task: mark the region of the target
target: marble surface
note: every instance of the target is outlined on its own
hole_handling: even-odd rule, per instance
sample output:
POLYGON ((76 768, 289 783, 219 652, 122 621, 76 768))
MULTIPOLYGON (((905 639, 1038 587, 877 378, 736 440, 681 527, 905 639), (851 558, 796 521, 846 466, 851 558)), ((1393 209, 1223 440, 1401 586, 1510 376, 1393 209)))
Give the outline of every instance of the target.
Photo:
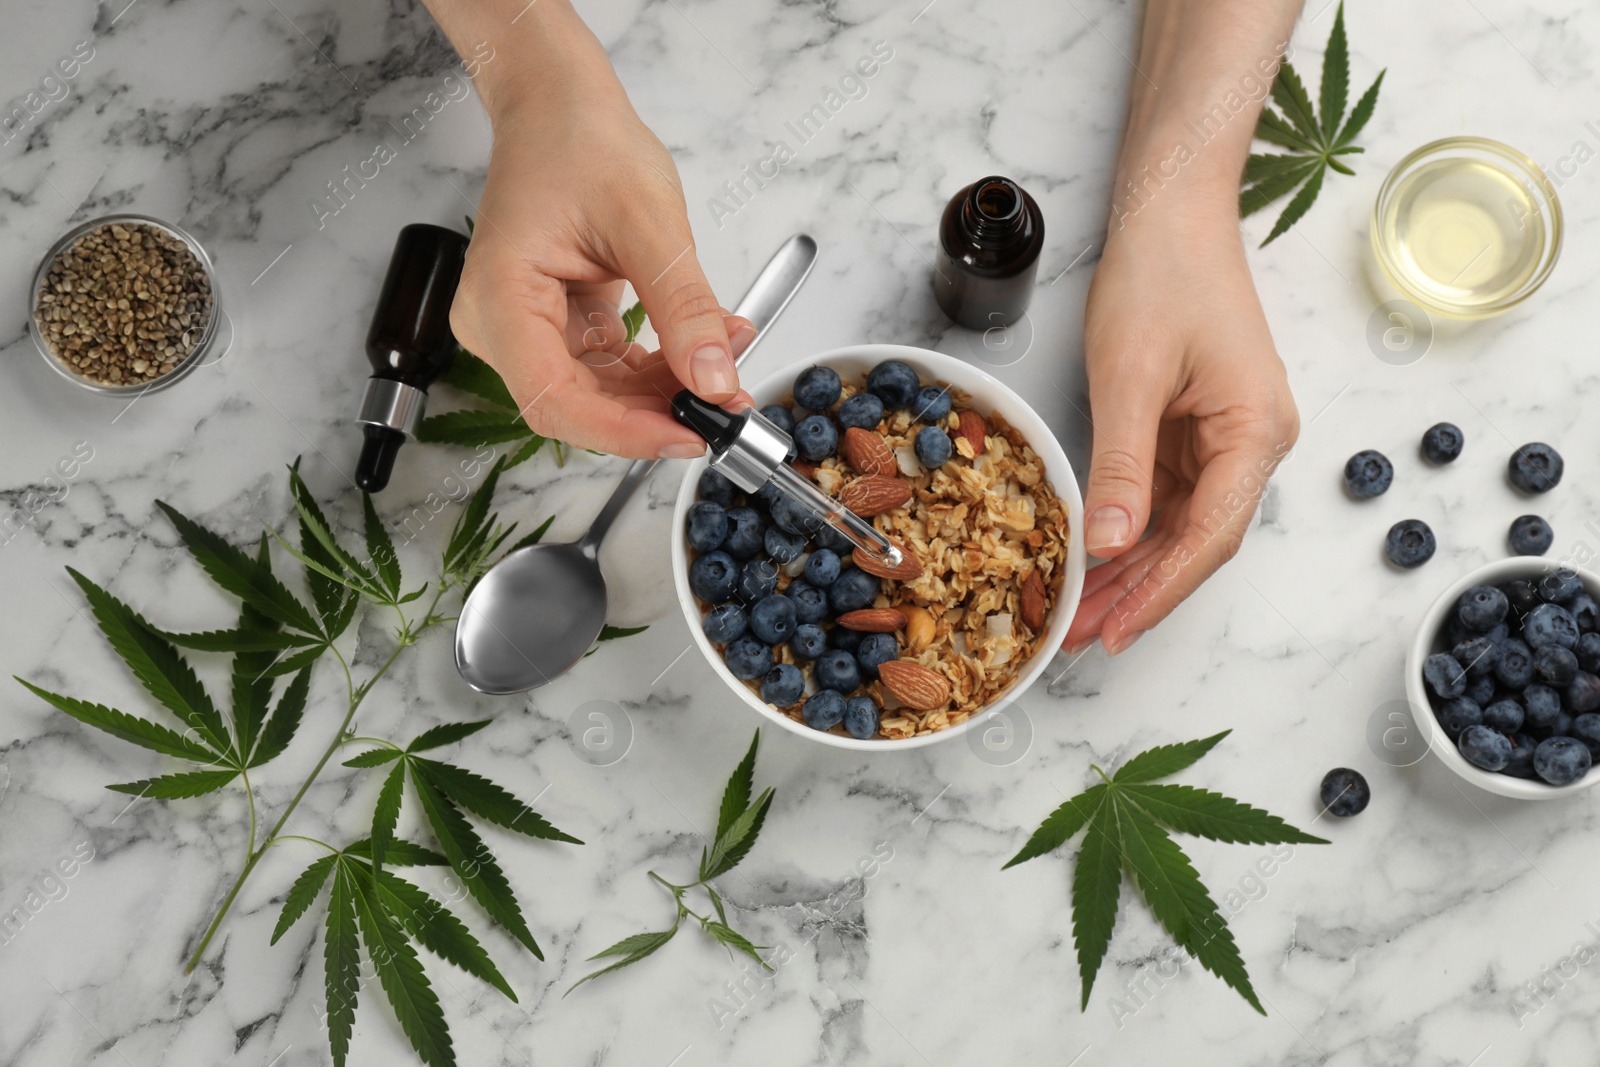
MULTIPOLYGON (((1499 474, 1511 446, 1543 438, 1567 454, 1567 481, 1539 505, 1557 530, 1555 554, 1593 554, 1598 544, 1593 310, 1600 189, 1592 83, 1600 10, 1571 0, 1443 0, 1351 7, 1354 82, 1390 70, 1355 178, 1335 177, 1300 227, 1250 260, 1303 413, 1304 431, 1239 558, 1125 657, 1062 658, 1022 702, 1029 739, 997 754, 961 743, 863 758, 768 730, 756 779, 778 790, 762 841, 722 886, 739 926, 791 958, 764 984, 691 931, 644 964, 561 998, 593 951, 671 915, 645 870, 689 876, 723 782, 755 722, 691 653, 665 565, 675 470, 663 469, 615 527, 605 558, 617 623, 651 626, 529 698, 475 698, 454 676, 445 635, 434 634, 379 686, 359 719, 362 732, 403 737, 441 720, 497 719, 451 758, 494 775, 588 844, 580 849, 491 836, 547 953, 541 965, 465 906, 521 1002, 430 961, 462 1063, 790 1064, 839 1063, 1576 1064, 1595 1060, 1594 799, 1525 805, 1463 788, 1434 761, 1392 769, 1368 747, 1368 722, 1401 693, 1402 648, 1425 605, 1462 571, 1502 554, 1506 524, 1525 509, 1499 474), (1044 813, 1106 765, 1149 744, 1236 730, 1188 779, 1242 796, 1334 840, 1275 858, 1268 849, 1195 842, 1189 853, 1226 909, 1269 1017, 1259 1017, 1212 976, 1181 966, 1141 903, 1126 904, 1093 1000, 1080 1014, 1064 855, 998 871, 1044 813), (1379 295, 1367 281, 1367 215, 1384 171, 1421 142, 1463 132, 1509 140, 1560 174, 1569 230, 1562 261, 1543 293, 1503 318, 1438 333, 1426 358, 1400 367, 1376 358, 1366 338, 1379 295), (1375 789, 1370 811, 1346 824, 1317 819, 1316 782, 1335 764, 1363 769, 1375 789), (1437 559, 1401 575, 1380 562, 1381 534, 1401 517, 1423 517, 1441 534, 1437 559), (1338 489, 1343 458, 1368 446, 1396 458, 1397 489, 1357 508, 1338 489), (626 755, 599 766, 567 724, 594 701, 628 729, 626 755), (1467 453, 1449 470, 1424 471, 1413 442, 1439 418, 1465 428, 1467 453)), ((346 530, 360 515, 348 482, 365 323, 395 231, 408 221, 460 222, 482 187, 490 130, 475 99, 453 100, 334 216, 312 206, 451 73, 453 57, 416 4, 321 0, 13 2, 0 37, 0 93, 17 107, 74 47, 93 54, 0 151, 0 337, 7 402, 0 428, 0 499, 23 516, 0 550, 5 671, 144 714, 158 714, 100 639, 62 567, 74 565, 174 628, 226 625, 232 610, 184 555, 151 501, 160 496, 243 541, 286 515, 284 464, 294 460, 346 530), (180 221, 215 253, 236 338, 218 363, 131 407, 65 387, 24 336, 25 290, 38 255, 73 221, 124 208, 180 221), (92 453, 63 493, 51 470, 83 449, 92 453)), ((913 343, 981 361, 1030 397, 1084 463, 1081 309, 1101 239, 1139 5, 1109 2, 610 0, 585 7, 642 114, 677 157, 706 270, 729 303, 785 235, 808 230, 824 249, 812 279, 753 360, 752 375, 855 340, 913 343), (998 357, 944 322, 926 284, 938 209, 955 187, 994 170, 1022 180, 1050 220, 1029 345, 998 357), (894 52, 879 74, 750 202, 720 220, 707 202, 880 41, 894 52)), ((270 851, 198 972, 181 969, 246 850, 242 795, 132 804, 102 786, 162 771, 164 760, 81 727, 15 688, 0 701, 0 914, 29 913, 0 944, 0 1063, 293 1066, 326 1063, 319 936, 309 922, 267 947, 284 889, 315 850, 292 843, 270 851)), ((583 455, 519 468, 501 494, 505 515, 576 536, 620 473, 621 463, 583 455)), ((316 784, 290 825, 299 834, 351 840, 371 807, 377 780, 337 768, 316 784)), ((284 805, 335 723, 341 683, 325 669, 299 739, 255 784, 264 813, 284 805)), ((411 446, 383 509, 400 517, 450 486, 464 451, 411 446)), ((413 1062, 395 1022, 368 987, 350 1062, 413 1062)), ((1314 0, 1295 41, 1313 67, 1332 16, 1314 0)), ((384 629, 371 622, 346 640, 363 670, 386 651, 384 629)), ((405 550, 417 574, 445 535, 442 518, 405 550)), ((1244 226, 1253 248, 1271 224, 1263 216, 1244 226)))

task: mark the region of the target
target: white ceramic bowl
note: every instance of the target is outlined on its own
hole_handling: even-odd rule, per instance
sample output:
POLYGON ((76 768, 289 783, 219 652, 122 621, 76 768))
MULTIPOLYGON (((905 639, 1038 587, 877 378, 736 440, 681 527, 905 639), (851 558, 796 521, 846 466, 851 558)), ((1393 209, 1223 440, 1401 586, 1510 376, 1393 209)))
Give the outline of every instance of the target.
POLYGON ((688 584, 689 548, 685 536, 687 508, 697 499, 697 482, 709 463, 704 457, 691 463, 684 476, 673 517, 672 566, 678 598, 697 647, 734 694, 771 722, 810 739, 841 748, 886 751, 920 747, 962 735, 985 717, 983 712, 1013 703, 1043 672, 1062 643, 1079 602, 1087 561, 1082 539, 1083 504, 1074 473, 1055 436, 1041 418, 1017 394, 987 373, 950 356, 914 347, 876 344, 836 349, 796 363, 746 388, 758 407, 790 400, 795 375, 807 366, 831 366, 847 382, 858 382, 876 363, 895 358, 910 365, 924 382, 940 381, 969 394, 971 406, 983 414, 996 413, 1018 430, 1044 462, 1047 477, 1067 510, 1071 531, 1064 575, 1048 622, 1047 633, 1010 687, 997 702, 950 729, 898 741, 858 739, 812 729, 771 707, 728 670, 720 653, 703 634, 701 609, 688 584))
POLYGON ((1423 616, 1406 659, 1406 690, 1424 748, 1437 756, 1445 766, 1470 784, 1503 796, 1527 800, 1549 800, 1570 796, 1600 783, 1600 766, 1593 767, 1584 777, 1569 785, 1556 787, 1539 780, 1522 779, 1483 770, 1467 762, 1437 722, 1422 675, 1424 662, 1431 653, 1450 650, 1444 628, 1461 595, 1469 588, 1480 585, 1498 585, 1518 578, 1535 579, 1563 567, 1577 573, 1588 593, 1600 599, 1600 576, 1582 567, 1554 560, 1523 556, 1498 560, 1472 571, 1445 590, 1423 616))

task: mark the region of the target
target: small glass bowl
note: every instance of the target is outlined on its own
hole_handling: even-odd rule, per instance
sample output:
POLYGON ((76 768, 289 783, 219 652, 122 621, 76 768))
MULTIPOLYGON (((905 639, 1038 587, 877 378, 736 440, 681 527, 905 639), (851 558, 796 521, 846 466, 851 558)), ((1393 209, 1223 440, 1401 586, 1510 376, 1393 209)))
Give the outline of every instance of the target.
POLYGON ((1476 319, 1500 314, 1537 292, 1556 265, 1563 239, 1563 213, 1553 184, 1533 160, 1502 142, 1464 135, 1427 143, 1401 160, 1387 176, 1378 194, 1372 219, 1371 239, 1375 257, 1385 276, 1406 298, 1429 310, 1451 318, 1476 319), (1440 280, 1424 268, 1399 232, 1421 222, 1412 216, 1440 209, 1441 204, 1456 208, 1457 214, 1449 223, 1455 235, 1472 242, 1479 238, 1472 231, 1491 233, 1482 250, 1488 251, 1496 238, 1504 241, 1503 251, 1514 259, 1501 282, 1474 296, 1469 285, 1456 283, 1477 264, 1470 257, 1454 278, 1440 280), (1481 203, 1465 203, 1461 195, 1473 193, 1481 203), (1519 191, 1528 202, 1525 207, 1517 202, 1519 191))
POLYGON ((217 272, 208 254, 198 241, 178 226, 152 217, 135 214, 116 214, 93 219, 71 229, 52 246, 39 263, 31 286, 28 310, 28 333, 47 365, 64 378, 87 391, 114 396, 126 396, 162 390, 176 383, 205 362, 205 358, 219 336, 219 324, 222 319, 222 300, 217 272), (80 237, 92 230, 115 223, 138 223, 161 230, 182 241, 196 258, 207 278, 211 293, 210 310, 206 321, 200 328, 201 334, 191 351, 170 372, 150 380, 126 385, 113 385, 93 380, 76 372, 50 349, 36 319, 39 298, 50 265, 80 237))

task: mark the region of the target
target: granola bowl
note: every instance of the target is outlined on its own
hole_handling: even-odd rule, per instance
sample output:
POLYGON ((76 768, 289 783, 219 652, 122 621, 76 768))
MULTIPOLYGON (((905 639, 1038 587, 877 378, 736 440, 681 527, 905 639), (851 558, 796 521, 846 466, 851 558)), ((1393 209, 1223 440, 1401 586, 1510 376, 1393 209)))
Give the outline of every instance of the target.
POLYGON ((728 485, 703 457, 689 464, 676 503, 671 551, 675 586, 696 645, 734 694, 763 716, 785 729, 835 747, 880 750, 922 746, 956 737, 1013 702, 1045 671, 1063 640, 1079 602, 1087 561, 1081 537, 1082 501, 1071 465, 1050 428, 1015 392, 983 371, 947 355, 908 346, 863 345, 837 349, 792 365, 747 388, 757 407, 796 408, 797 375, 819 366, 837 374, 843 395, 825 411, 840 437, 838 451, 816 462, 796 458, 797 469, 869 520, 915 558, 920 574, 896 578, 872 570, 823 533, 801 531, 774 509, 728 485), (870 431, 857 416, 840 421, 844 403, 867 391, 867 374, 890 360, 909 366, 923 395, 943 388, 951 403, 890 405, 870 431), (733 563, 740 584, 732 595, 704 600, 708 555, 733 563), (787 610, 764 612, 763 641, 756 636, 756 605, 776 592, 801 606, 798 624, 787 610), (748 507, 766 515, 732 556, 735 511, 748 507), (829 696, 807 707, 823 689, 848 694, 846 720, 834 719, 838 702, 829 696), (826 642, 802 648, 802 640, 807 623, 824 631, 826 642), (897 505, 853 503, 885 487, 897 505), (926 440, 920 454, 913 440, 933 425, 950 443, 926 440), (794 638, 771 640, 786 617, 794 638), (724 517, 729 519, 720 547, 696 549, 715 542, 724 517), (820 619, 808 607, 820 597, 827 611, 820 619), (765 538, 787 531, 790 548, 765 538), (704 500, 719 504, 725 515, 697 507, 704 500), (798 555, 784 560, 796 540, 805 542, 798 555), (859 669, 859 687, 849 686, 849 670, 859 669))

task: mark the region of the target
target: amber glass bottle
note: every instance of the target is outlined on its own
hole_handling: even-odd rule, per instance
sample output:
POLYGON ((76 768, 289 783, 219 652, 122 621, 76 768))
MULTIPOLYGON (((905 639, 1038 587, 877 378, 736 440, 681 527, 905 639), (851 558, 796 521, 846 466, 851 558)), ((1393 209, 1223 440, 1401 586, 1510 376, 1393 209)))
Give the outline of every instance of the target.
POLYGON ((1027 307, 1036 276, 1038 259, 1044 236, 1044 222, 1038 204, 1018 184, 1002 176, 989 176, 961 190, 948 204, 942 216, 934 282, 935 295, 940 307, 958 324, 975 330, 1009 326, 1021 318, 1027 307))

